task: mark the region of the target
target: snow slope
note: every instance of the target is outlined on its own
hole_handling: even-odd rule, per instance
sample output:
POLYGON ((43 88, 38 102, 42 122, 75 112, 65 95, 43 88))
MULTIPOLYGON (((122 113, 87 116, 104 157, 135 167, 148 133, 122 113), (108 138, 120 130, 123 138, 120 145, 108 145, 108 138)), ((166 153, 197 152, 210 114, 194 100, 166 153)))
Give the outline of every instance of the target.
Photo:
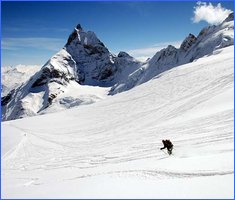
POLYGON ((234 114, 233 81, 234 45, 216 51, 212 54, 199 59, 194 62, 177 67, 163 73, 149 81, 130 90, 107 98, 94 104, 74 108, 56 113, 3 122, 2 127, 2 183, 2 198, 188 198, 218 198, 225 199, 234 197, 234 145, 233 126, 234 114), (173 156, 168 156, 165 151, 160 151, 161 139, 171 139, 174 145, 173 156))

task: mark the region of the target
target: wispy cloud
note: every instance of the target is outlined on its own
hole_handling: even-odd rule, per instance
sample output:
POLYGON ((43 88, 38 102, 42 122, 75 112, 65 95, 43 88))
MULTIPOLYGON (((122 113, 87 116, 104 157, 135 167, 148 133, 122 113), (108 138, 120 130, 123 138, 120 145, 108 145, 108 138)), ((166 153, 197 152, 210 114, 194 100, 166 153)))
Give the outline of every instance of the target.
POLYGON ((1 44, 1 48, 4 50, 19 50, 25 48, 44 49, 44 50, 57 51, 61 48, 62 48, 66 41, 64 39, 56 38, 49 38, 38 37, 34 38, 3 38, 1 44))
POLYGON ((48 31, 53 32, 51 31, 56 32, 67 32, 71 31, 70 29, 66 28, 58 28, 42 27, 33 28, 25 27, 17 27, 11 26, 13 27, 4 27, 4 31, 15 32, 39 32, 48 31))
POLYGON ((201 21, 205 21, 210 24, 212 25, 214 24, 216 25, 222 22, 232 11, 228 9, 222 7, 220 3, 217 4, 217 6, 214 6, 210 3, 207 4, 206 2, 197 2, 197 6, 194 7, 194 15, 192 19, 193 23, 197 23, 201 21))
POLYGON ((154 55, 159 51, 164 48, 165 48, 169 45, 172 45, 178 48, 182 42, 183 41, 172 41, 174 42, 169 42, 159 43, 148 47, 136 49, 128 50, 127 52, 132 56, 139 60, 144 61, 149 58, 150 58, 154 55))

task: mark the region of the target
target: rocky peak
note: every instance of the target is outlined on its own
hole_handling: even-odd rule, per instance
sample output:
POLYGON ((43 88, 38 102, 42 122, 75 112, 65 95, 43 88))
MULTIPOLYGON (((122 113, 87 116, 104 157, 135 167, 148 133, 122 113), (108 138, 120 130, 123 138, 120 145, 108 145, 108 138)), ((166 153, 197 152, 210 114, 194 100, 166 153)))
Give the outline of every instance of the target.
POLYGON ((82 24, 78 24, 76 27, 77 30, 79 31, 83 31, 83 29, 81 25, 82 24))
POLYGON ((186 51, 195 43, 197 39, 194 35, 190 33, 185 39, 182 43, 180 47, 180 49, 186 51))
POLYGON ((234 12, 230 13, 226 19, 223 21, 226 22, 233 21, 234 19, 234 12))
POLYGON ((160 63, 172 62, 172 60, 174 60, 178 51, 174 46, 170 45, 167 46, 167 47, 161 50, 154 55, 149 61, 150 63, 154 63, 158 65, 160 65, 160 63))
POLYGON ((172 55, 176 53, 177 51, 177 50, 174 46, 170 45, 168 45, 167 48, 165 48, 160 51, 161 54, 161 58, 167 57, 172 55))
POLYGON ((172 51, 172 50, 176 50, 176 48, 172 45, 168 45, 166 49, 172 51))
POLYGON ((70 35, 65 46, 67 46, 71 44, 71 42, 77 38, 77 31, 75 28, 72 33, 70 35))
POLYGON ((118 57, 121 58, 134 58, 131 56, 127 53, 123 51, 121 51, 120 53, 119 51, 118 57))
POLYGON ((91 48, 99 46, 105 47, 103 43, 99 40, 94 32, 90 31, 84 31, 80 24, 78 24, 74 29, 72 33, 70 35, 65 46, 65 47, 67 50, 72 48, 73 49, 77 49, 80 47, 78 46, 83 46, 85 48, 91 49, 91 48))

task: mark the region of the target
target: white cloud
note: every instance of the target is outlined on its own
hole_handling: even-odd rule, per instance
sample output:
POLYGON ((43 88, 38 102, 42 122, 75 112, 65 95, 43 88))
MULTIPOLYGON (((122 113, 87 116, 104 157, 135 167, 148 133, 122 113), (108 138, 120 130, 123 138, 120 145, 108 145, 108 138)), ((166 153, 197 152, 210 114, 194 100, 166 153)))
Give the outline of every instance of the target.
POLYGON ((128 53, 135 58, 141 61, 145 61, 146 59, 150 58, 156 54, 157 52, 171 44, 172 45, 176 47, 177 48, 179 47, 182 42, 183 41, 175 41, 173 42, 169 42, 159 43, 149 47, 141 48, 137 49, 129 50, 126 52, 128 53))
POLYGON ((220 3, 217 4, 217 6, 214 6, 210 3, 207 4, 206 2, 197 2, 197 6, 194 7, 194 15, 192 19, 193 23, 197 23, 201 21, 205 21, 212 25, 216 25, 220 23, 224 20, 226 19, 226 18, 232 11, 228 9, 222 7, 220 3))
POLYGON ((53 51, 57 51, 61 49, 64 46, 65 42, 63 39, 55 38, 43 38, 40 37, 36 38, 2 38, 1 48, 5 50, 19 50, 23 48, 31 48, 48 50, 53 51))

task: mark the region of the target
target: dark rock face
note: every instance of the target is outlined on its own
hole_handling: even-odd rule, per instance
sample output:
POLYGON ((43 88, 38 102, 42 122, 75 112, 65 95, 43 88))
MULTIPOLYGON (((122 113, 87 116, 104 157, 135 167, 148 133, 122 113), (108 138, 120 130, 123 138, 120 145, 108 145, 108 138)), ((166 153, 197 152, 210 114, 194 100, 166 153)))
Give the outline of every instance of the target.
POLYGON ((113 68, 110 64, 109 66, 105 66, 107 67, 103 69, 100 74, 99 79, 99 80, 103 80, 108 78, 114 74, 115 70, 113 70, 113 68))
POLYGON ((73 40, 76 39, 77 35, 77 31, 75 29, 70 35, 65 46, 66 46, 70 45, 73 40))
MULTIPOLYGON (((78 79, 74 80, 80 84, 84 83, 85 81, 85 75, 83 71, 82 70, 78 70, 77 73, 77 78, 78 79)), ((72 79, 71 78, 71 80, 72 80, 72 79)))
POLYGON ((114 64, 110 63, 105 63, 103 64, 95 69, 96 70, 92 71, 92 77, 90 77, 94 80, 102 82, 103 81, 107 81, 107 79, 111 80, 109 79, 115 74, 116 70, 116 66, 114 64))
POLYGON ((48 106, 52 104, 53 99, 54 99, 58 96, 55 94, 50 94, 48 98, 48 103, 49 105, 48 106))
POLYGON ((70 35, 65 46, 66 46, 70 45, 72 41, 76 39, 78 37, 78 33, 76 32, 81 31, 83 31, 83 29, 79 23, 70 35))
POLYGON ((112 55, 102 42, 98 39, 94 32, 90 31, 86 32, 81 29, 79 25, 74 29, 74 32, 70 36, 67 43, 64 48, 68 53, 71 57, 71 60, 73 60, 76 66, 74 71, 76 72, 75 79, 78 83, 87 84, 94 83, 98 85, 100 84, 103 85, 105 81, 109 81, 114 76, 116 71, 116 67, 114 63, 117 56, 112 55))
POLYGON ((128 53, 121 51, 120 53, 119 51, 118 57, 120 58, 131 57, 132 58, 128 53))
POLYGON ((229 15, 225 20, 225 22, 233 21, 234 19, 234 12, 230 13, 229 15))
POLYGON ((103 48, 103 46, 97 46, 99 45, 94 46, 90 45, 84 45, 84 47, 87 53, 90 55, 96 54, 101 55, 104 53, 107 53, 106 49, 103 48))
POLYGON ((13 90, 5 96, 1 98, 1 106, 5 106, 6 105, 10 102, 12 98, 12 94, 13 94, 15 90, 13 90))
POLYGON ((82 24, 78 24, 76 27, 77 30, 82 31, 83 31, 83 29, 81 25, 82 24))
POLYGON ((48 82, 48 78, 50 75, 50 70, 48 68, 44 68, 42 71, 42 73, 40 77, 33 83, 32 88, 44 85, 45 84, 48 82))
POLYGON ((182 43, 180 47, 181 50, 186 51, 195 43, 197 39, 194 35, 190 33, 182 43))
POLYGON ((61 85, 62 83, 58 80, 56 81, 56 79, 61 79, 66 80, 64 81, 69 82, 69 80, 68 76, 64 73, 60 71, 53 68, 50 68, 46 67, 42 69, 42 72, 38 79, 32 84, 32 88, 33 88, 47 84, 49 81, 52 82, 54 81, 60 83, 61 85))

